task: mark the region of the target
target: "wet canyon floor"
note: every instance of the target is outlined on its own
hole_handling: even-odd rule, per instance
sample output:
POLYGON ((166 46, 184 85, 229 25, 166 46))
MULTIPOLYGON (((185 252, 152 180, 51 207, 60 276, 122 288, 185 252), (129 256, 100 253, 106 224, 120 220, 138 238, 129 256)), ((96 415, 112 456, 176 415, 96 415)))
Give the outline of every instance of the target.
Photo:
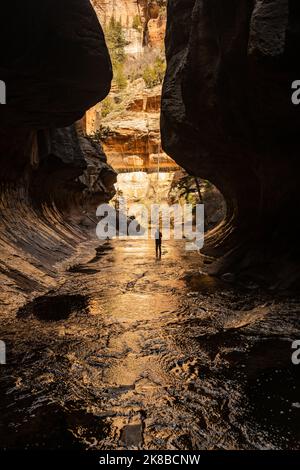
POLYGON ((165 242, 162 260, 156 260, 153 241, 113 240, 97 247, 93 241, 86 248, 90 254, 88 259, 68 266, 61 274, 62 281, 57 289, 28 303, 13 315, 7 316, 1 325, 1 339, 5 340, 8 352, 7 365, 0 368, 0 448, 127 449, 300 449, 300 367, 292 364, 292 341, 300 339, 299 298, 285 297, 223 283, 200 273, 201 256, 185 250, 184 242, 165 242))

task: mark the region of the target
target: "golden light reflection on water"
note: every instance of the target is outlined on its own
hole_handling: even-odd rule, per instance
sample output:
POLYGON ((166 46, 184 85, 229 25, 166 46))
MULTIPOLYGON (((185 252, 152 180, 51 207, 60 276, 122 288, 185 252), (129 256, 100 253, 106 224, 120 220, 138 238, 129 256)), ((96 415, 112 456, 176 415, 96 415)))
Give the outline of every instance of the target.
MULTIPOLYGON (((226 292, 224 284, 200 272, 200 258, 197 253, 185 251, 184 242, 163 241, 164 255, 160 261, 156 260, 154 240, 123 241, 114 240, 101 247, 97 246, 97 256, 92 249, 90 261, 66 275, 66 282, 62 286, 64 304, 73 293, 81 291, 83 299, 61 320, 48 322, 40 316, 30 315, 14 324, 14 335, 26 361, 26 367, 15 362, 13 370, 14 375, 10 390, 19 400, 20 394, 30 397, 30 407, 24 411, 24 421, 20 426, 25 437, 36 428, 36 416, 39 412, 42 420, 53 418, 51 410, 47 413, 47 402, 54 403, 59 413, 58 433, 61 434, 61 422, 68 418, 67 425, 78 442, 99 449, 145 448, 149 449, 217 447, 221 435, 227 447, 236 447, 240 445, 235 433, 237 428, 245 427, 245 422, 239 421, 239 410, 244 410, 245 402, 244 391, 235 380, 236 371, 232 365, 234 360, 242 361, 245 340, 252 342, 252 334, 239 337, 241 329, 251 327, 252 333, 259 324, 271 318, 269 306, 234 310, 236 302, 244 304, 244 294, 226 292), (35 348, 28 354, 29 345, 35 348), (225 377, 220 381, 220 370, 225 377)), ((9 410, 2 410, 11 424, 21 418, 9 410)), ((281 324, 278 317, 273 327, 281 324)), ((261 358, 266 353, 262 345, 261 358)), ((245 435, 249 436, 249 428, 245 429, 245 435)))

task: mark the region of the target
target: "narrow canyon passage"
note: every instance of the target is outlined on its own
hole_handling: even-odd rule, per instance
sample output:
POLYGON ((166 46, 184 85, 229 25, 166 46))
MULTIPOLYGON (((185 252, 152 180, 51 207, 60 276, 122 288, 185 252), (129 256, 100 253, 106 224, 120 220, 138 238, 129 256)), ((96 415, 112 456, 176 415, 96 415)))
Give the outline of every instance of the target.
POLYGON ((299 130, 300 126, 300 2, 295 0, 84 0, 2 1, 0 82, 0 450, 79 450, 68 455, 89 457, 89 450, 151 450, 186 451, 233 450, 300 450, 300 252, 297 225, 300 202, 299 130), (164 224, 169 221, 173 231, 186 225, 188 212, 193 229, 205 234, 203 249, 186 251, 187 240, 165 240, 164 224), (156 259, 155 241, 114 238, 95 230, 104 220, 118 235, 151 228, 163 239, 162 258, 156 259), (154 223, 152 212, 158 204, 162 207, 154 223))
POLYGON ((155 260, 153 240, 113 240, 103 244, 93 241, 83 244, 72 263, 61 270, 60 288, 23 306, 16 315, 6 314, 2 320, 2 335, 8 346, 9 361, 0 378, 1 404, 1 447, 16 448, 176 449, 295 448, 299 446, 299 376, 291 362, 291 338, 300 333, 297 317, 299 313, 299 302, 267 295, 255 290, 238 288, 204 275, 199 276, 200 255, 185 250, 185 242, 164 242, 162 261, 155 260))

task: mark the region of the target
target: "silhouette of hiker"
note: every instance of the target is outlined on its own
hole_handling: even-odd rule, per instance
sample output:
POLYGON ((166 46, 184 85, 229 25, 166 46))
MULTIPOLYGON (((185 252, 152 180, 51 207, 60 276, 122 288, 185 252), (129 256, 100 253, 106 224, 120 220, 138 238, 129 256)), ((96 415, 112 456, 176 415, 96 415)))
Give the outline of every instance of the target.
POLYGON ((162 233, 161 233, 158 228, 155 233, 155 238, 156 254, 157 259, 158 257, 161 258, 162 254, 162 233))

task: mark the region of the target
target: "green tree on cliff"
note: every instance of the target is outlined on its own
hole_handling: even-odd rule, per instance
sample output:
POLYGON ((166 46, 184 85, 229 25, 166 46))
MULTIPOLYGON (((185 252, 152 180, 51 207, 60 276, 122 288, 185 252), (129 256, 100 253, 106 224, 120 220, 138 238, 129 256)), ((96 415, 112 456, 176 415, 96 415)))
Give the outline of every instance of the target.
POLYGON ((158 56, 157 56, 153 64, 154 65, 148 65, 145 69, 143 73, 143 77, 145 81, 147 89, 148 88, 152 88, 158 85, 162 84, 164 78, 166 67, 165 61, 162 57, 158 56))
POLYGON ((135 15, 133 19, 132 26, 132 28, 138 31, 142 28, 142 24, 141 19, 139 15, 135 15))
POLYGON ((112 16, 107 27, 105 32, 106 40, 109 49, 113 64, 118 63, 124 63, 126 57, 125 52, 126 40, 124 35, 122 26, 121 21, 118 21, 112 16))
POLYGON ((126 41, 123 30, 121 21, 117 21, 113 15, 105 29, 105 33, 107 45, 109 50, 113 66, 114 76, 115 83, 119 89, 125 88, 127 84, 126 77, 124 73, 124 64, 126 57, 125 51, 126 41))

